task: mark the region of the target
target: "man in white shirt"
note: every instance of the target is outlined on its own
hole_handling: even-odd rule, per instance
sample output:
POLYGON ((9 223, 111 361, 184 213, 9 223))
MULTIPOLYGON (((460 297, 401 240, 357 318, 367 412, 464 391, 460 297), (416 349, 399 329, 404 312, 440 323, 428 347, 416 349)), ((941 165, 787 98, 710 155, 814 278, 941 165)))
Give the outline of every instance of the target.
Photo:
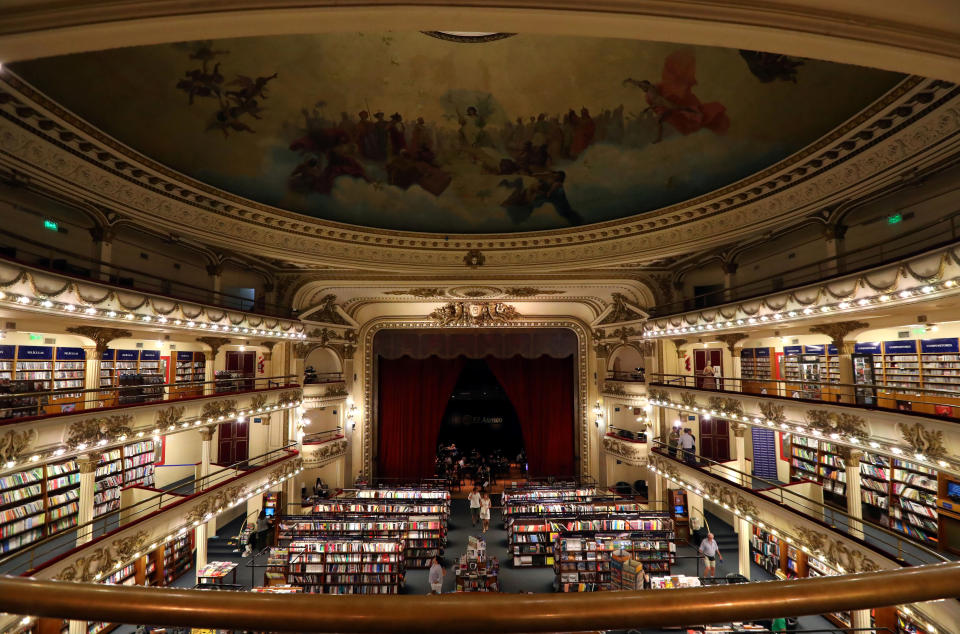
POLYGON ((722 556, 719 552, 719 547, 714 537, 714 533, 708 533, 706 537, 700 544, 699 551, 705 557, 705 566, 704 577, 711 577, 715 576, 716 559, 723 560, 722 556))
POLYGON ((479 487, 475 486, 468 497, 470 508, 472 524, 475 528, 480 518, 481 496, 479 491, 479 487))
POLYGON ((685 428, 683 433, 680 437, 679 442, 680 447, 683 453, 683 461, 689 463, 694 463, 694 457, 695 439, 691 432, 691 428, 685 428))
POLYGON ((434 556, 431 561, 431 564, 428 575, 432 594, 442 594, 443 577, 445 576, 446 572, 439 560, 439 557, 434 556))

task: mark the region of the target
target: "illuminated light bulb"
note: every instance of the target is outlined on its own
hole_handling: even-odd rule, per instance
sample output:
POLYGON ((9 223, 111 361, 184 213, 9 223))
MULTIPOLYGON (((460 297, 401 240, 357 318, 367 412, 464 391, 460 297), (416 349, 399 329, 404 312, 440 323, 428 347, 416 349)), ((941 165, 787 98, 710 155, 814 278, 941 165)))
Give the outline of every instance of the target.
POLYGON ((846 301, 842 301, 844 302, 840 302, 838 305, 839 308, 844 309, 848 308, 850 305, 850 303, 846 301))
POLYGON ((736 323, 739 325, 743 325, 744 321, 743 319, 738 319, 736 323))
POLYGON ((32 455, 29 460, 32 462, 35 462, 39 460, 41 456, 37 455, 32 455))
POLYGON ((188 321, 187 324, 188 327, 193 327, 195 326, 195 322, 191 321, 188 321))
POLYGON ((839 434, 834 432, 830 434, 830 438, 836 440, 840 438, 840 436, 839 434))
POLYGON ((953 280, 947 280, 944 284, 945 287, 951 288, 957 283, 953 280))
POLYGON ((823 306, 820 310, 825 313, 830 311, 831 309, 831 307, 827 306, 823 306))
POLYGON ((870 300, 865 298, 860 300, 856 303, 860 306, 864 306, 869 304, 870 300))
POLYGON ((102 439, 98 441, 97 445, 99 446, 103 446, 107 444, 107 440, 106 439, 102 439))
POLYGON ((76 306, 72 304, 67 304, 62 308, 65 310, 69 312, 73 312, 76 310, 76 306))
POLYGON ((924 461, 927 459, 926 458, 923 454, 919 453, 915 453, 914 456, 915 459, 920 461, 924 461))
POLYGON ((198 326, 202 329, 203 329, 207 328, 208 324, 206 323, 202 323, 198 326))
POLYGON ((57 448, 53 453, 54 456, 60 456, 64 454, 65 453, 65 449, 61 448, 57 448))
POLYGON ((875 449, 880 447, 879 443, 878 443, 874 441, 870 441, 869 445, 870 447, 875 449))
POLYGON ((803 314, 808 315, 812 313, 814 311, 810 308, 806 308, 803 310, 803 314))
POLYGON ((751 317, 748 319, 748 323, 753 324, 757 322, 756 318, 751 317))
POLYGON ((87 445, 86 443, 79 443, 76 448, 81 451, 85 449, 86 449, 87 445))
POLYGON ((898 455, 903 453, 901 449, 898 447, 892 447, 891 450, 894 454, 898 454, 898 455))
POLYGON ((164 324, 166 324, 168 320, 164 317, 162 316, 158 318, 158 322, 164 324))
POLYGON ((138 432, 137 435, 138 438, 142 438, 145 435, 144 432, 140 431, 142 432, 138 432))
POLYGON ((84 314, 93 315, 97 313, 96 309, 92 307, 89 307, 84 310, 84 314))
POLYGON ((134 319, 134 315, 131 313, 129 313, 125 315, 125 319, 129 320, 133 320, 134 319))
POLYGON ((848 440, 849 443, 854 445, 859 444, 859 439, 858 439, 855 437, 851 436, 848 440))
POLYGON ((175 320, 174 321, 174 325, 176 325, 178 326, 182 324, 181 320, 177 319, 175 320))
POLYGON ((43 300, 41 304, 42 307, 49 308, 53 306, 53 302, 49 300, 43 300))
POLYGON ((903 298, 907 298, 911 296, 912 292, 908 290, 904 290, 899 293, 899 297, 903 298))
POLYGON ((935 288, 933 286, 927 285, 923 287, 922 287, 921 291, 925 294, 928 294, 934 292, 935 288))
POLYGON ((30 303, 30 299, 25 296, 21 296, 16 299, 17 303, 24 304, 28 304, 30 303))
POLYGON ((943 467, 947 467, 949 463, 943 460, 939 460, 938 463, 939 466, 943 467))
POLYGON ((886 302, 890 300, 890 299, 889 295, 882 295, 877 299, 882 302, 886 302))
POLYGON ((152 320, 152 318, 148 315, 144 315, 143 314, 142 319, 144 322, 151 322, 152 320))
POLYGON ((125 434, 118 437, 118 441, 122 442, 126 440, 127 439, 127 435, 125 434))
POLYGON ((791 317, 796 317, 797 315, 796 311, 789 311, 788 316, 791 317))

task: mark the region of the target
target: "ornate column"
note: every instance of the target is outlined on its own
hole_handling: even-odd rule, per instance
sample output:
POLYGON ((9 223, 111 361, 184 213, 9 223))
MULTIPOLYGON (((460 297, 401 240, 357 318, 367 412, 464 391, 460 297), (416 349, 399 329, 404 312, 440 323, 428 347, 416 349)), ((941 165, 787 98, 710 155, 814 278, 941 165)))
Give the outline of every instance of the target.
POLYGON ((862 452, 858 450, 849 450, 844 459, 846 478, 847 512, 850 517, 848 531, 851 536, 862 539, 864 536, 862 523, 858 520, 862 520, 861 477, 860 464, 862 452))
POLYGON ((208 527, 208 523, 202 523, 194 528, 195 534, 195 570, 198 571, 207 564, 207 549, 208 527))
POLYGON ((94 260, 98 261, 95 278, 96 277, 103 281, 109 281, 111 273, 112 249, 112 243, 115 233, 112 227, 96 226, 88 230, 92 239, 92 256, 94 260))
MULTIPOLYGON (((100 358, 107 349, 109 342, 116 339, 133 337, 129 330, 82 325, 66 327, 67 332, 85 337, 94 341, 95 348, 83 347, 88 356, 87 370, 84 385, 88 388, 100 388, 100 358)), ((113 402, 112 396, 116 393, 111 391, 100 395, 101 399, 110 399, 107 403, 101 401, 97 403, 91 403, 89 407, 108 405, 113 402)), ((88 394, 84 399, 91 399, 88 394)))
POLYGON ((736 522, 738 530, 738 552, 739 568, 740 574, 751 580, 751 566, 750 539, 752 532, 750 524, 742 518, 737 517, 736 522))
POLYGON ((823 276, 835 275, 843 272, 845 268, 843 263, 844 247, 844 239, 847 227, 836 223, 832 223, 825 226, 823 232, 823 236, 825 241, 826 253, 828 260, 824 268, 823 276))
POLYGON ((213 303, 220 304, 220 299, 222 288, 222 279, 223 265, 221 261, 215 264, 210 264, 206 266, 206 270, 210 278, 211 286, 213 293, 213 303))
MULTIPOLYGON (((216 428, 212 426, 204 426, 199 429, 201 440, 201 458, 198 475, 199 478, 204 478, 210 474, 210 468, 212 461, 212 438, 216 428)), ((212 518, 207 524, 207 529, 208 533, 217 534, 216 518, 212 518)), ((204 481, 201 489, 207 489, 212 485, 208 482, 204 481)))
MULTIPOLYGON (((600 403, 602 391, 605 383, 611 345, 602 341, 604 334, 603 330, 598 330, 594 335, 594 348, 595 354, 594 375, 591 389, 587 391, 590 396, 588 403, 590 410, 590 420, 597 421, 601 416, 604 423, 608 420, 609 413, 604 408, 599 414, 593 411, 600 403)), ((607 486, 607 467, 606 462, 608 458, 604 452, 600 451, 601 441, 600 437, 603 431, 603 425, 591 425, 589 436, 591 440, 589 450, 591 464, 596 465, 595 475, 600 486, 603 487, 607 486)))
MULTIPOLYGON (((832 344, 836 347, 838 354, 838 377, 840 385, 833 389, 837 396, 837 401, 845 403, 856 403, 855 388, 851 386, 855 382, 852 359, 855 343, 852 339, 847 340, 853 332, 869 328, 869 323, 858 321, 845 321, 832 323, 816 325, 810 328, 810 333, 824 334, 831 338, 832 344)), ((827 377, 822 377, 820 381, 825 381, 827 377)))
POLYGON ((84 526, 94 520, 94 503, 96 471, 99 460, 96 455, 83 454, 77 457, 79 472, 78 511, 78 523, 77 542, 78 546, 91 541, 93 537, 92 525, 84 526))
POLYGON ((725 385, 721 379, 720 386, 724 389, 734 391, 740 391, 740 378, 741 374, 740 359, 740 349, 735 346, 740 342, 749 337, 744 333, 725 333, 714 335, 716 339, 722 342, 726 345, 729 354, 730 362, 730 368, 729 373, 724 375, 735 380, 725 385))
POLYGON ((731 260, 722 262, 721 266, 724 276, 724 289, 723 294, 724 300, 729 301, 733 300, 733 294, 732 290, 734 285, 735 278, 734 277, 738 268, 738 264, 731 260))
POLYGON ((196 341, 204 344, 210 347, 210 356, 209 361, 205 366, 207 382, 204 387, 204 395, 215 393, 215 384, 208 382, 214 380, 217 368, 215 367, 217 355, 222 346, 230 344, 231 340, 228 338, 219 337, 206 336, 196 338, 196 341))
POLYGON ((732 423, 735 437, 735 446, 737 465, 737 469, 741 475, 738 475, 739 485, 751 488, 752 480, 749 473, 746 457, 745 444, 745 433, 748 428, 745 424, 732 423))
POLYGON ((687 343, 687 339, 674 339, 670 340, 675 344, 676 360, 676 374, 681 375, 685 373, 685 368, 683 362, 684 354, 681 348, 687 343))

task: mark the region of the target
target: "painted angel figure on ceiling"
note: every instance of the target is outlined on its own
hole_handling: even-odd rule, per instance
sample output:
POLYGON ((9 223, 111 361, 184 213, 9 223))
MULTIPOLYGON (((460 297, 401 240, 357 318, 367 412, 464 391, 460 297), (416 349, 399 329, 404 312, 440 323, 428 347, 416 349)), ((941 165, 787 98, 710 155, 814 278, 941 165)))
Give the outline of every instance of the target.
POLYGON ((693 50, 683 49, 669 55, 665 61, 661 81, 655 84, 647 80, 637 80, 629 77, 623 81, 623 85, 633 85, 643 90, 648 106, 644 112, 652 112, 657 118, 658 133, 654 143, 661 142, 664 132, 664 124, 668 124, 681 134, 687 135, 705 128, 719 134, 725 133, 731 124, 724 105, 717 102, 702 103, 692 90, 697 83, 695 76, 696 64, 693 50))

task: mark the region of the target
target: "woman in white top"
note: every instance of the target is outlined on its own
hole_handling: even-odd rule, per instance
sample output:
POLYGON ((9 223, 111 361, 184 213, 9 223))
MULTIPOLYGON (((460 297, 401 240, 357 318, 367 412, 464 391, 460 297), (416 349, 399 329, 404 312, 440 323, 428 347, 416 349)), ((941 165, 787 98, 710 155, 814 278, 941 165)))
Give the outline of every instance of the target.
POLYGON ((492 501, 491 500, 488 493, 484 492, 480 502, 480 517, 482 525, 482 532, 485 533, 488 531, 489 527, 491 508, 492 501))

